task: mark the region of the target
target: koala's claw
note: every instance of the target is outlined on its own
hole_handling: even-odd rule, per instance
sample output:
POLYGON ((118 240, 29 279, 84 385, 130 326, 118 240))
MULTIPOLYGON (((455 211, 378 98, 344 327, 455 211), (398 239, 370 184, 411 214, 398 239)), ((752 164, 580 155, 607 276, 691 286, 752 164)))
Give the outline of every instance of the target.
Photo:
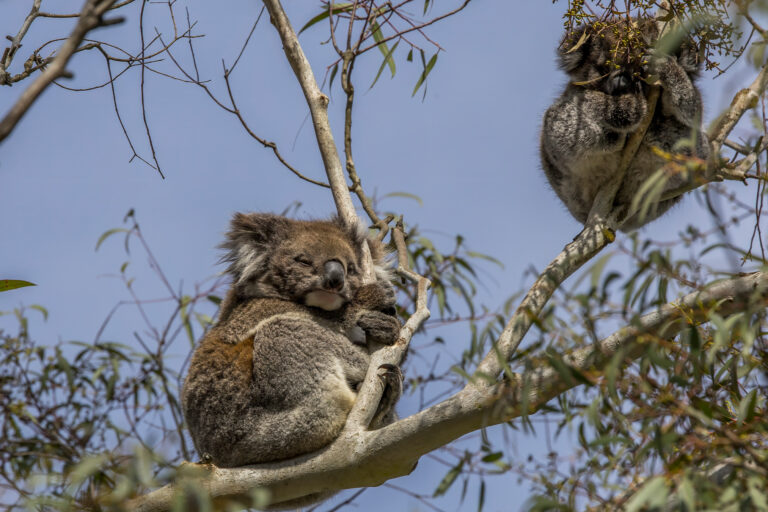
POLYGON ((404 378, 402 373, 398 366, 391 364, 386 363, 379 366, 378 370, 384 370, 383 373, 378 374, 379 379, 384 383, 387 384, 390 379, 396 377, 402 382, 403 378, 404 378))
POLYGON ((391 364, 383 364, 377 369, 384 371, 377 374, 384 387, 384 391, 380 402, 371 424, 374 429, 391 423, 397 419, 394 409, 394 405, 399 399, 402 394, 404 377, 399 367, 391 364))

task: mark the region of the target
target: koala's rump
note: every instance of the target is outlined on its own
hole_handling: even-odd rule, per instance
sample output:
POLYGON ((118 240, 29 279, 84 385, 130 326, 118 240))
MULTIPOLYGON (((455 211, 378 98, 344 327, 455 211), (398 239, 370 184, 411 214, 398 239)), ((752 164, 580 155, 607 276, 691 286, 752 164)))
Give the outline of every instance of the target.
POLYGON ((354 384, 364 378, 369 359, 366 349, 349 341, 344 335, 340 323, 300 311, 290 311, 261 321, 251 329, 247 338, 228 350, 231 357, 228 374, 193 375, 192 367, 185 388, 193 381, 210 392, 198 397, 202 399, 197 422, 187 416, 199 452, 210 454, 216 464, 225 467, 280 460, 317 450, 333 441, 339 434, 356 397, 354 384), (199 423, 198 432, 193 431, 193 423, 199 423))
MULTIPOLYGON (((623 144, 618 150, 607 152, 587 152, 570 161, 567 165, 557 160, 542 147, 542 160, 545 173, 555 192, 575 218, 584 224, 596 194, 617 171, 623 150, 623 144)), ((651 176, 665 165, 665 161, 654 152, 652 148, 656 147, 666 152, 694 155, 703 158, 707 158, 707 143, 699 133, 695 151, 688 147, 680 147, 678 143, 692 137, 692 129, 673 119, 657 114, 628 169, 615 201, 616 205, 629 206, 636 195, 651 176)), ((645 218, 641 221, 635 216, 627 220, 621 230, 633 229, 658 217, 679 201, 679 197, 656 204, 648 211, 645 218)), ((678 187, 686 178, 679 174, 665 177, 664 190, 678 187)))

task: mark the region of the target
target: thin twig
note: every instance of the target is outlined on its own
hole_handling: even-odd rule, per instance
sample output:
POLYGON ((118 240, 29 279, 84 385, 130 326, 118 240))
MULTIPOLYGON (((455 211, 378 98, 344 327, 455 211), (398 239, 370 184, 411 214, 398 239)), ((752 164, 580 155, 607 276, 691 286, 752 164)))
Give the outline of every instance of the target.
POLYGON ((77 23, 71 34, 59 49, 56 56, 44 71, 24 91, 16 102, 0 122, 0 142, 6 139, 23 116, 45 89, 56 79, 66 74, 66 66, 72 56, 89 31, 103 24, 102 16, 117 0, 88 0, 81 12, 77 23))

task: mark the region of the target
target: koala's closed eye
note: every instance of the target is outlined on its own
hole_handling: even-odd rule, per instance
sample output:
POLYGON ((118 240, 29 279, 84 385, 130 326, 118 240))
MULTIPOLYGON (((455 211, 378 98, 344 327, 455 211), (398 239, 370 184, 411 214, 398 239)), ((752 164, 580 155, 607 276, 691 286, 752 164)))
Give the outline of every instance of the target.
POLYGON ((312 261, 307 257, 303 255, 299 255, 294 258, 294 261, 301 264, 305 266, 312 267, 313 265, 312 261))

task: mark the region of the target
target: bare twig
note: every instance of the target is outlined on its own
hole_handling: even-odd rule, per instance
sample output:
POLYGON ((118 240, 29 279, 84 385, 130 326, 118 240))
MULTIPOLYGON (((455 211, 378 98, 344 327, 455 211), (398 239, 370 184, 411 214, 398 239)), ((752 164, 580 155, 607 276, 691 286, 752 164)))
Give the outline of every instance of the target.
POLYGON ((319 148, 338 213, 348 225, 357 225, 358 219, 353 204, 349 195, 342 168, 328 118, 327 111, 329 100, 327 96, 320 91, 309 63, 299 43, 296 35, 281 5, 279 0, 265 0, 264 3, 270 15, 272 22, 279 34, 283 45, 283 49, 301 87, 309 107, 319 148))
POLYGON ((59 49, 55 58, 30 86, 25 90, 0 123, 0 142, 7 138, 22 117, 44 90, 56 79, 66 75, 66 65, 88 32, 104 24, 102 16, 117 0, 87 0, 81 12, 77 24, 68 38, 59 49))
POLYGON ((7 83, 8 74, 6 70, 9 68, 17 51, 21 46, 21 42, 29 29, 32 23, 38 15, 42 0, 34 0, 32 8, 22 24, 16 36, 11 39, 11 46, 4 52, 2 60, 0 63, 0 84, 4 84, 7 83))
MULTIPOLYGON (((351 199, 327 115, 328 97, 320 91, 310 65, 299 43, 296 35, 281 5, 279 0, 263 0, 273 23, 280 36, 285 54, 304 93, 311 115, 318 145, 339 216, 350 226, 358 225, 359 221, 351 199)), ((407 350, 412 335, 415 330, 412 325, 406 324, 401 331, 397 342, 391 346, 379 347, 372 355, 370 365, 352 410, 349 415, 344 432, 353 437, 368 426, 382 395, 383 390, 377 373, 380 366, 386 364, 399 364, 407 350)), ((368 247, 366 245, 363 263, 364 282, 372 282, 376 279, 368 247)), ((424 297, 424 307, 416 312, 409 320, 420 323, 427 319, 429 315, 424 297)), ((428 285, 428 281, 421 286, 425 294, 428 285)))
POLYGON ((162 179, 165 179, 158 160, 147 116, 147 111, 145 97, 145 75, 147 67, 146 65, 145 50, 148 46, 145 42, 143 25, 146 2, 142 1, 139 16, 139 28, 141 48, 140 59, 140 98, 142 118, 151 152, 154 163, 154 167, 160 175, 162 179))

